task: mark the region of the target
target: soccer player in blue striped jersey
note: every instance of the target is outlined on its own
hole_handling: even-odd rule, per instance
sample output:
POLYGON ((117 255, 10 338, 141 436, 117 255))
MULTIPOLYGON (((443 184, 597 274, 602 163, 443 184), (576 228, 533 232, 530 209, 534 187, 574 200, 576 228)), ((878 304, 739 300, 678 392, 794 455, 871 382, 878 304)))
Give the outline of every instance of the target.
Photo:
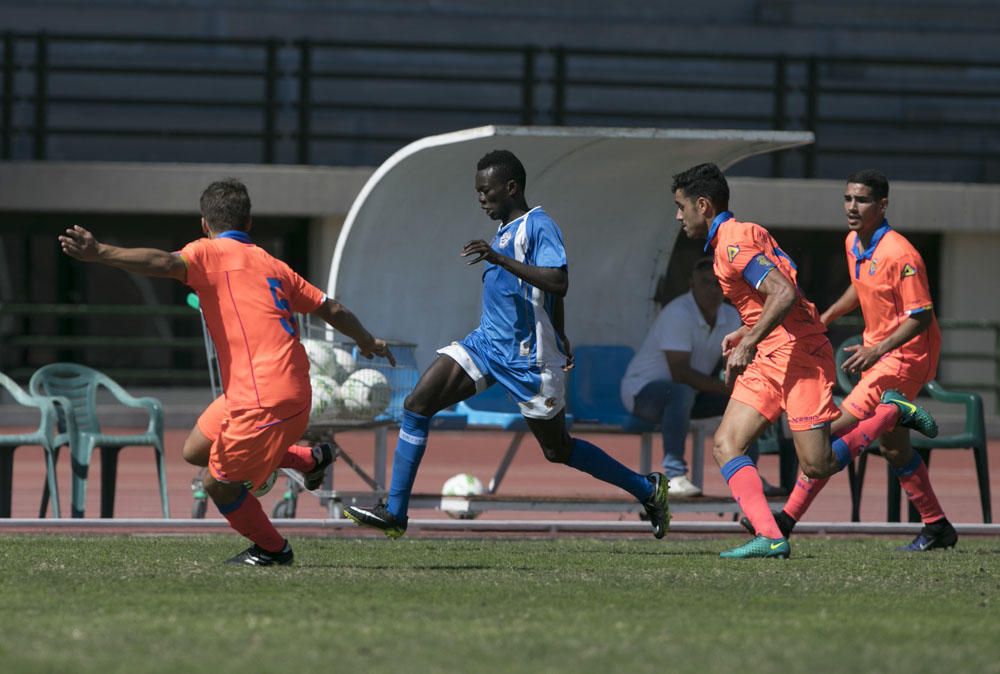
POLYGON ((510 151, 499 150, 488 153, 478 162, 475 183, 479 204, 489 218, 500 222, 492 241, 474 240, 465 245, 460 255, 470 258, 469 265, 484 262, 481 324, 462 340, 438 350, 439 357, 426 370, 404 403, 404 414, 395 454, 388 501, 371 507, 349 506, 344 513, 358 524, 379 528, 392 539, 405 534, 410 494, 426 445, 432 415, 498 383, 515 401, 548 461, 563 463, 623 489, 644 505, 657 539, 665 536, 669 523, 667 480, 662 473, 643 475, 629 469, 595 445, 568 434, 565 418, 565 374, 572 366, 572 353, 563 328, 563 300, 568 288, 567 260, 560 229, 541 207, 529 208, 525 196, 526 173, 520 160, 510 151))

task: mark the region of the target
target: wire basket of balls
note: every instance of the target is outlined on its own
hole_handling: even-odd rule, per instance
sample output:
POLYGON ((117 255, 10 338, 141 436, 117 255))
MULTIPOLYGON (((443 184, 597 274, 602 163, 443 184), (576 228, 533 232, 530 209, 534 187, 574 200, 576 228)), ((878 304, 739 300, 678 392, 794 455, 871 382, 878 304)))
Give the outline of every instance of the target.
POLYGON ((325 323, 309 316, 303 316, 301 340, 310 362, 310 380, 312 388, 312 406, 310 414, 310 425, 334 425, 339 423, 398 422, 402 419, 404 399, 415 386, 418 376, 415 358, 415 345, 401 342, 390 342, 390 348, 397 362, 395 367, 382 357, 364 358, 354 343, 345 341, 325 323))

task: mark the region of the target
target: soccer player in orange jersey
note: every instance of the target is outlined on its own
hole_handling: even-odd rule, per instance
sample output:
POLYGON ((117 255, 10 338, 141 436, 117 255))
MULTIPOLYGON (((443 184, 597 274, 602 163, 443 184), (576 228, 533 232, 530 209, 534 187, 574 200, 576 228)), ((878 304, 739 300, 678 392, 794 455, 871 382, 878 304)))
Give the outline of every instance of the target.
POLYGON ((296 313, 312 313, 355 341, 362 355, 394 358, 383 340, 374 338, 349 310, 300 277, 289 266, 253 244, 248 233, 251 229, 250 200, 244 184, 232 179, 211 183, 201 196, 201 226, 205 237, 192 242, 176 253, 148 248, 122 248, 98 242, 88 230, 75 225, 58 238, 64 253, 84 262, 97 262, 144 275, 173 278, 196 290, 208 328, 217 350, 224 393, 199 419, 199 429, 211 442, 204 488, 233 528, 252 541, 251 547, 227 561, 231 563, 258 566, 293 563, 293 550, 267 517, 253 492, 279 467, 291 467, 314 479, 332 460, 332 453, 291 444, 300 439, 307 427, 311 403, 308 359, 300 341, 296 313))
POLYGON ((736 500, 753 527, 757 536, 743 545, 722 553, 724 558, 789 557, 790 548, 767 503, 756 467, 745 453, 752 442, 785 410, 802 470, 810 478, 824 478, 846 467, 872 440, 901 423, 935 435, 938 428, 930 415, 895 392, 886 392, 871 415, 831 440, 830 423, 841 415, 831 396, 835 377, 833 351, 814 305, 798 291, 796 266, 766 229, 755 223, 738 221, 729 210, 729 188, 724 176, 715 164, 700 164, 674 176, 672 186, 678 218, 688 238, 707 238, 706 251, 714 248, 714 269, 724 293, 740 314, 744 326, 723 338, 727 385, 733 387, 730 400, 714 438, 713 455, 736 500))
MULTIPOLYGON (((920 254, 903 235, 891 228, 886 218, 889 189, 888 179, 876 170, 863 170, 848 177, 843 200, 848 229, 845 245, 851 285, 819 318, 826 325, 860 306, 865 322, 863 342, 843 364, 845 371, 861 375, 859 382, 841 404, 842 416, 832 424, 834 435, 872 414, 885 390, 894 389, 913 399, 936 374, 941 343, 940 330, 934 314, 925 265, 920 254)), ((944 513, 932 487, 926 465, 911 445, 908 429, 899 426, 880 435, 880 448, 925 525, 917 537, 900 551, 920 551, 953 547, 958 535, 944 513)), ((779 526, 787 536, 828 480, 800 476, 784 508, 776 517, 779 526)))

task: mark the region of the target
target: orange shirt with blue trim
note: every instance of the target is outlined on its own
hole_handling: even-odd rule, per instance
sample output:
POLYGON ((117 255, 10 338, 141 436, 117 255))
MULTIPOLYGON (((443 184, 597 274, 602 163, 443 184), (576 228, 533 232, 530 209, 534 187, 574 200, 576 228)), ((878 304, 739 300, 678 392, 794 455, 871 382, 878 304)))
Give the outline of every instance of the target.
MULTIPOLYGON (((878 344, 892 334, 912 315, 933 309, 925 264, 920 254, 905 237, 890 227, 886 220, 874 232, 868 248, 863 248, 856 232, 849 232, 845 240, 846 254, 851 282, 857 293, 865 324, 863 339, 865 346, 878 344)), ((941 332, 935 316, 928 328, 909 341, 884 355, 879 362, 899 368, 900 374, 920 379, 933 377, 936 367, 941 346, 941 332)))
POLYGON ((311 394, 308 359, 299 338, 299 328, 295 313, 312 313, 325 301, 325 293, 306 281, 286 264, 252 243, 245 232, 229 231, 210 239, 206 238, 189 243, 179 252, 187 267, 186 283, 197 292, 207 327, 217 351, 223 389, 230 410, 269 408, 294 402, 308 403, 311 394))
MULTIPOLYGON (((798 290, 796 266, 790 257, 781 250, 776 241, 767 230, 755 223, 737 221, 727 210, 712 221, 705 250, 714 245, 714 270, 724 294, 736 308, 745 326, 753 327, 760 318, 766 298, 758 289, 768 273, 782 273, 798 290)), ((793 307, 778 326, 757 345, 758 353, 765 355, 790 342, 812 335, 822 334, 826 332, 815 306, 799 291, 793 307)))

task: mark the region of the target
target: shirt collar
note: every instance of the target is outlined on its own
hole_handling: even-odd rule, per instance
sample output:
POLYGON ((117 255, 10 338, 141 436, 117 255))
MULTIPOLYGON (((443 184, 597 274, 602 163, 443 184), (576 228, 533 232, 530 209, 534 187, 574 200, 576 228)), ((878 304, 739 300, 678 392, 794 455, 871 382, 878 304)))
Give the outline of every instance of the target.
POLYGON ((226 231, 216 234, 214 238, 219 239, 232 239, 245 244, 251 244, 252 242, 247 232, 238 230, 226 230, 226 231))
POLYGON ((717 233, 719 226, 726 221, 734 218, 734 214, 730 211, 726 210, 716 216, 713 220, 708 232, 706 244, 703 251, 708 252, 717 233))
POLYGON ((853 248, 853 253, 857 261, 871 259, 879 242, 884 235, 892 229, 887 220, 883 219, 882 223, 875 231, 868 247, 863 250, 860 247, 860 237, 856 232, 853 248))

